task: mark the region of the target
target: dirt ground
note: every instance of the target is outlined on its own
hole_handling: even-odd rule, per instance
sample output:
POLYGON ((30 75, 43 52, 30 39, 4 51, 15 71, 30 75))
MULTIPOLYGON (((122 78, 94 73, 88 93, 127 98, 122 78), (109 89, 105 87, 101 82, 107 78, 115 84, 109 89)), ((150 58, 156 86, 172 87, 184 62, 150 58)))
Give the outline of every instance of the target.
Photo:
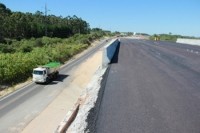
POLYGON ((73 75, 71 76, 70 83, 51 104, 33 120, 26 126, 22 132, 25 133, 37 133, 41 132, 50 133, 54 132, 57 127, 59 124, 64 118, 67 113, 73 106, 77 101, 79 97, 86 87, 89 82, 91 81, 92 77, 96 71, 101 65, 102 61, 102 50, 100 50, 88 59, 83 63, 75 70, 73 71, 73 75))

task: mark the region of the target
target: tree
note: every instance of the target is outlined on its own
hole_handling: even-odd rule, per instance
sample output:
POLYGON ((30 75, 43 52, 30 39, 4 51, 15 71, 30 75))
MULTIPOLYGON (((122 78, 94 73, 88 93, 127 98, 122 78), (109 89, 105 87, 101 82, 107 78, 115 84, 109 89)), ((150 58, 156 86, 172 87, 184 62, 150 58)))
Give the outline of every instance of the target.
POLYGON ((10 8, 9 10, 4 4, 0 3, 0 41, 1 43, 4 39, 4 35, 5 29, 7 27, 4 27, 6 22, 5 19, 6 21, 7 17, 11 14, 10 8))
POLYGON ((1 22, 0 29, 0 40, 3 40, 3 38, 19 39, 35 37, 41 37, 46 35, 51 37, 57 37, 66 38, 78 33, 81 34, 86 34, 90 32, 90 28, 88 23, 75 15, 71 17, 71 16, 66 17, 51 15, 45 16, 43 12, 39 11, 36 11, 33 15, 32 13, 12 12, 3 4, 0 4, 0 24, 1 22), (47 34, 46 34, 46 30, 48 31, 47 34))

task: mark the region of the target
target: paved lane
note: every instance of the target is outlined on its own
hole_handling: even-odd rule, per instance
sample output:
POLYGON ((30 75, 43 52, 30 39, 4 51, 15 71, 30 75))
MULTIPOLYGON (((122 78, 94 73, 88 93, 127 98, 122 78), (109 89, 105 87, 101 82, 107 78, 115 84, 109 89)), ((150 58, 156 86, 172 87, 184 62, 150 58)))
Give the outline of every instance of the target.
POLYGON ((33 83, 32 83, 5 97, 1 98, 0 99, 0 133, 6 133, 10 132, 14 133, 19 132, 33 119, 51 103, 66 87, 70 81, 69 78, 72 73, 72 70, 77 67, 83 62, 97 51, 102 47, 108 43, 104 40, 102 40, 101 43, 92 48, 88 51, 82 56, 80 58, 76 59, 65 65, 63 67, 60 71, 59 77, 48 85, 40 85, 33 83))
POLYGON ((166 42, 157 42, 145 40, 141 40, 121 39, 121 43, 117 62, 112 64, 109 73, 96 125, 96 132, 99 133, 200 133, 200 47, 166 42))

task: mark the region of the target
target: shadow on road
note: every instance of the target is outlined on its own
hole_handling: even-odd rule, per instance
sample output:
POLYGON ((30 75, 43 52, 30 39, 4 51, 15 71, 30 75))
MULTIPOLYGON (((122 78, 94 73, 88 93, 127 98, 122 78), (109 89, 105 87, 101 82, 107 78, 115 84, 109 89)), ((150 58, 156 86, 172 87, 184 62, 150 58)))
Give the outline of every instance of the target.
POLYGON ((70 75, 60 74, 58 76, 54 81, 64 82, 62 81, 70 75))
POLYGON ((120 42, 117 47, 114 55, 112 59, 110 64, 118 63, 118 58, 120 47, 120 42))
POLYGON ((63 80, 67 78, 69 75, 61 74, 59 74, 56 79, 53 79, 49 84, 49 85, 58 84, 59 82, 63 82, 63 80))

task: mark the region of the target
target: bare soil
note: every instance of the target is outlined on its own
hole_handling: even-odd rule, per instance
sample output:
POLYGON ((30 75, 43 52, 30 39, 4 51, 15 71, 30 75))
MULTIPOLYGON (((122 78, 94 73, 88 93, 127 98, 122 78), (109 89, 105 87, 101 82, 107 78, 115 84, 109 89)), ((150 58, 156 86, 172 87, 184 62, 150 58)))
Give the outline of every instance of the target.
POLYGON ((84 90, 92 78, 92 77, 96 71, 101 65, 102 61, 102 52, 100 49, 98 52, 94 54, 91 58, 88 59, 83 63, 75 70, 74 71, 72 77, 71 75, 70 83, 52 103, 42 112, 33 120, 28 124, 26 128, 24 128, 23 133, 30 133, 41 132, 50 133, 54 132, 58 125, 64 118, 67 113, 73 106, 77 101, 81 94, 84 90))

